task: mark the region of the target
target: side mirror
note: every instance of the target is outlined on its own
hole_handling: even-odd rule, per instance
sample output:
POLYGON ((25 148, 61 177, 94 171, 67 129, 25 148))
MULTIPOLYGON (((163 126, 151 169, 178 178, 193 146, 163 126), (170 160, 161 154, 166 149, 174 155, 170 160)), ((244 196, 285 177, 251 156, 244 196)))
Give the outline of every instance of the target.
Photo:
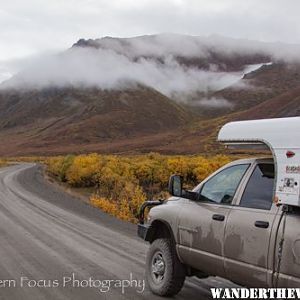
POLYGON ((169 192, 172 196, 181 197, 182 195, 182 177, 179 175, 171 175, 169 181, 169 192))

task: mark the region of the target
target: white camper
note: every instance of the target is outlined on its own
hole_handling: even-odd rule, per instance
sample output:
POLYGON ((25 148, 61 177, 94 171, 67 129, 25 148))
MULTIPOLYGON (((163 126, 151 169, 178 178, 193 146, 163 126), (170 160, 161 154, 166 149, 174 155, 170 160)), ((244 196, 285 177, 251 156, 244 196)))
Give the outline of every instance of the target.
POLYGON ((275 200, 280 204, 286 204, 294 206, 300 206, 300 194, 299 190, 300 180, 300 117, 293 117, 289 118, 282 118, 232 122, 228 123, 221 128, 217 140, 232 148, 255 149, 270 149, 274 158, 276 179, 275 192, 275 200))

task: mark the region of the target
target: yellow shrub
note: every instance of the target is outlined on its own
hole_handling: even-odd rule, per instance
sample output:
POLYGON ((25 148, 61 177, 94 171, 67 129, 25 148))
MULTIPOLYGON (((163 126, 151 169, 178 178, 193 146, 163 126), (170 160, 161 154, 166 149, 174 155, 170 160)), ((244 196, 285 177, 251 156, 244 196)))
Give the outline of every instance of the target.
POLYGON ((67 181, 66 177, 66 173, 68 169, 72 164, 75 156, 70 155, 63 157, 65 156, 52 157, 45 161, 48 167, 48 172, 53 175, 57 177, 60 181, 64 182, 67 181))
POLYGON ((65 181, 72 186, 77 187, 96 187, 97 193, 90 198, 90 203, 108 213, 126 221, 135 222, 139 208, 147 197, 159 197, 163 195, 167 195, 167 185, 170 174, 179 174, 183 176, 186 186, 190 188, 196 185, 210 174, 223 165, 231 161, 228 157, 221 155, 208 158, 201 156, 167 156, 153 153, 146 155, 130 156, 103 155, 95 154, 72 156, 60 156, 47 159, 48 171, 60 180, 65 181))
POLYGON ((0 167, 3 167, 7 165, 7 161, 3 159, 0 159, 0 167))
POLYGON ((94 195, 90 197, 90 203, 95 207, 99 208, 105 212, 114 216, 117 216, 118 212, 118 207, 117 203, 113 202, 108 199, 94 195))
POLYGON ((92 205, 101 209, 105 212, 126 221, 133 222, 133 223, 137 221, 136 217, 138 212, 141 205, 146 199, 145 195, 140 187, 130 183, 126 183, 125 188, 120 196, 118 200, 105 198, 98 195, 91 195, 90 202, 92 205))
POLYGON ((97 182, 97 175, 98 171, 101 167, 101 160, 99 154, 92 154, 88 155, 82 155, 76 156, 73 160, 71 165, 66 171, 66 178, 68 183, 73 186, 82 187, 87 187, 94 186, 97 182))

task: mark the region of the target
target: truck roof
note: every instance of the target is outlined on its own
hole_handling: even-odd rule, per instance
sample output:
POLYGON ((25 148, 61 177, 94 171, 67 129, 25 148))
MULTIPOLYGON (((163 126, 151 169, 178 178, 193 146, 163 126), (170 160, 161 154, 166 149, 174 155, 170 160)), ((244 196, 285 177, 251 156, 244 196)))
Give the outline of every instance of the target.
POLYGON ((255 162, 260 163, 274 163, 274 159, 270 157, 259 157, 255 158, 251 158, 239 159, 231 162, 227 165, 233 165, 237 164, 250 163, 250 164, 255 162))

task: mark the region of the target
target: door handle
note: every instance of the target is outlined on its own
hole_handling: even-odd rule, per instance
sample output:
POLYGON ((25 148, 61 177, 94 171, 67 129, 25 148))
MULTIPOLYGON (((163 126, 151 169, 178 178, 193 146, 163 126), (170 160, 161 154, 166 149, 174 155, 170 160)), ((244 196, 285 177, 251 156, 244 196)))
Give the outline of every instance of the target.
POLYGON ((263 221, 256 221, 255 224, 256 227, 261 228, 268 228, 269 226, 269 222, 263 221))
POLYGON ((220 221, 224 221, 225 217, 224 215, 216 214, 215 213, 212 217, 213 220, 220 221))

